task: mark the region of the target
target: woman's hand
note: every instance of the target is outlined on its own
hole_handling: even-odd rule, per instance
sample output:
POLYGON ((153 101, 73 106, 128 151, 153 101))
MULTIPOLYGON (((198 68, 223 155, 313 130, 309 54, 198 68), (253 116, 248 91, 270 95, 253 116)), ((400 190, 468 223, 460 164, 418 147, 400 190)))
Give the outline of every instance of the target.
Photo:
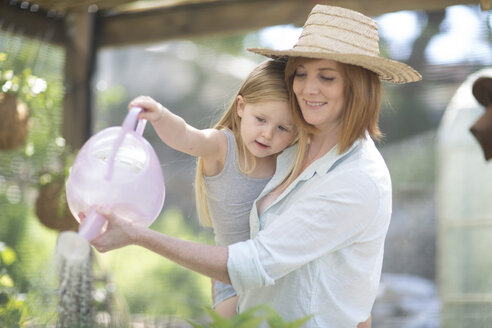
POLYGON ((139 226, 128 220, 117 216, 110 210, 106 208, 98 207, 97 212, 103 216, 104 216, 107 221, 107 225, 106 229, 102 234, 90 242, 98 251, 103 253, 108 251, 126 246, 132 244, 136 241, 137 231, 143 227, 139 226))
POLYGON ((139 107, 144 110, 139 114, 138 119, 145 119, 153 123, 160 121, 164 117, 165 113, 165 108, 160 103, 156 101, 152 98, 147 96, 139 96, 131 101, 129 104, 129 109, 135 107, 139 107))

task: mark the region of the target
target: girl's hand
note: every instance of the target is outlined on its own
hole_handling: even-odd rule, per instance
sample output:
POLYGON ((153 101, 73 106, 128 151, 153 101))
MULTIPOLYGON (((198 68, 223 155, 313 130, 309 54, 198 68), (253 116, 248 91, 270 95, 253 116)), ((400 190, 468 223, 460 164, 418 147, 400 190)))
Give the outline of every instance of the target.
POLYGON ((147 96, 139 96, 131 101, 129 104, 129 109, 133 107, 139 107, 144 110, 139 114, 138 119, 145 119, 153 123, 156 123, 162 119, 165 113, 165 108, 159 103, 152 98, 147 96))

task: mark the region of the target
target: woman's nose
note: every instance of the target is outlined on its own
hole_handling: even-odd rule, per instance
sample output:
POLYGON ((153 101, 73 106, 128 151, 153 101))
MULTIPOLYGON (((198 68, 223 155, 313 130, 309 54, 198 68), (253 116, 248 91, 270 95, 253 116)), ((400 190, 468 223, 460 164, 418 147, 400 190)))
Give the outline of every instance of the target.
POLYGON ((314 78, 310 78, 308 77, 305 81, 304 88, 304 92, 308 94, 317 94, 319 91, 319 86, 317 82, 314 78))

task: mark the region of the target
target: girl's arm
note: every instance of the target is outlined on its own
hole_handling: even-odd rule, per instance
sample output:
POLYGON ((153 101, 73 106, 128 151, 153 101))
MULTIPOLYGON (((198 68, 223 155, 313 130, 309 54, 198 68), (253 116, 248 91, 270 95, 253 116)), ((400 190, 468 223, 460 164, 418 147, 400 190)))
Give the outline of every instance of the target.
POLYGON ((162 141, 174 149, 188 154, 194 156, 201 157, 205 159, 216 159, 225 158, 225 153, 227 149, 227 145, 226 136, 222 133, 215 129, 209 129, 199 130, 186 123, 184 119, 170 111, 162 105, 150 97, 146 96, 140 96, 130 102, 129 107, 139 107, 143 108, 143 112, 139 115, 139 119, 146 119, 152 123, 154 128, 162 141))

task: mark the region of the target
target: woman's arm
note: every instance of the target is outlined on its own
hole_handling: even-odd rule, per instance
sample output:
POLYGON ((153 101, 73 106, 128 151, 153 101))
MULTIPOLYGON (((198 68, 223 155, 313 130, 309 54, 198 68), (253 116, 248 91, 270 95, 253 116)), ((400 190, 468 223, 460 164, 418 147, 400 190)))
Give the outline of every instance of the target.
POLYGON ((161 104, 150 97, 146 96, 139 96, 130 102, 129 107, 140 107, 144 109, 139 116, 140 119, 146 119, 152 123, 154 128, 162 141, 174 149, 188 154, 206 159, 209 157, 216 158, 224 158, 227 145, 226 138, 224 134, 215 129, 209 129, 199 130, 188 124, 184 119, 170 111, 161 104))
POLYGON ((160 233, 143 226, 135 224, 127 220, 117 217, 107 209, 98 209, 98 212, 102 214, 108 221, 108 226, 105 232, 90 243, 99 251, 104 252, 130 245, 138 245, 156 253, 184 267, 219 281, 230 284, 230 281, 227 269, 228 249, 224 247, 213 246, 179 239, 160 233))

